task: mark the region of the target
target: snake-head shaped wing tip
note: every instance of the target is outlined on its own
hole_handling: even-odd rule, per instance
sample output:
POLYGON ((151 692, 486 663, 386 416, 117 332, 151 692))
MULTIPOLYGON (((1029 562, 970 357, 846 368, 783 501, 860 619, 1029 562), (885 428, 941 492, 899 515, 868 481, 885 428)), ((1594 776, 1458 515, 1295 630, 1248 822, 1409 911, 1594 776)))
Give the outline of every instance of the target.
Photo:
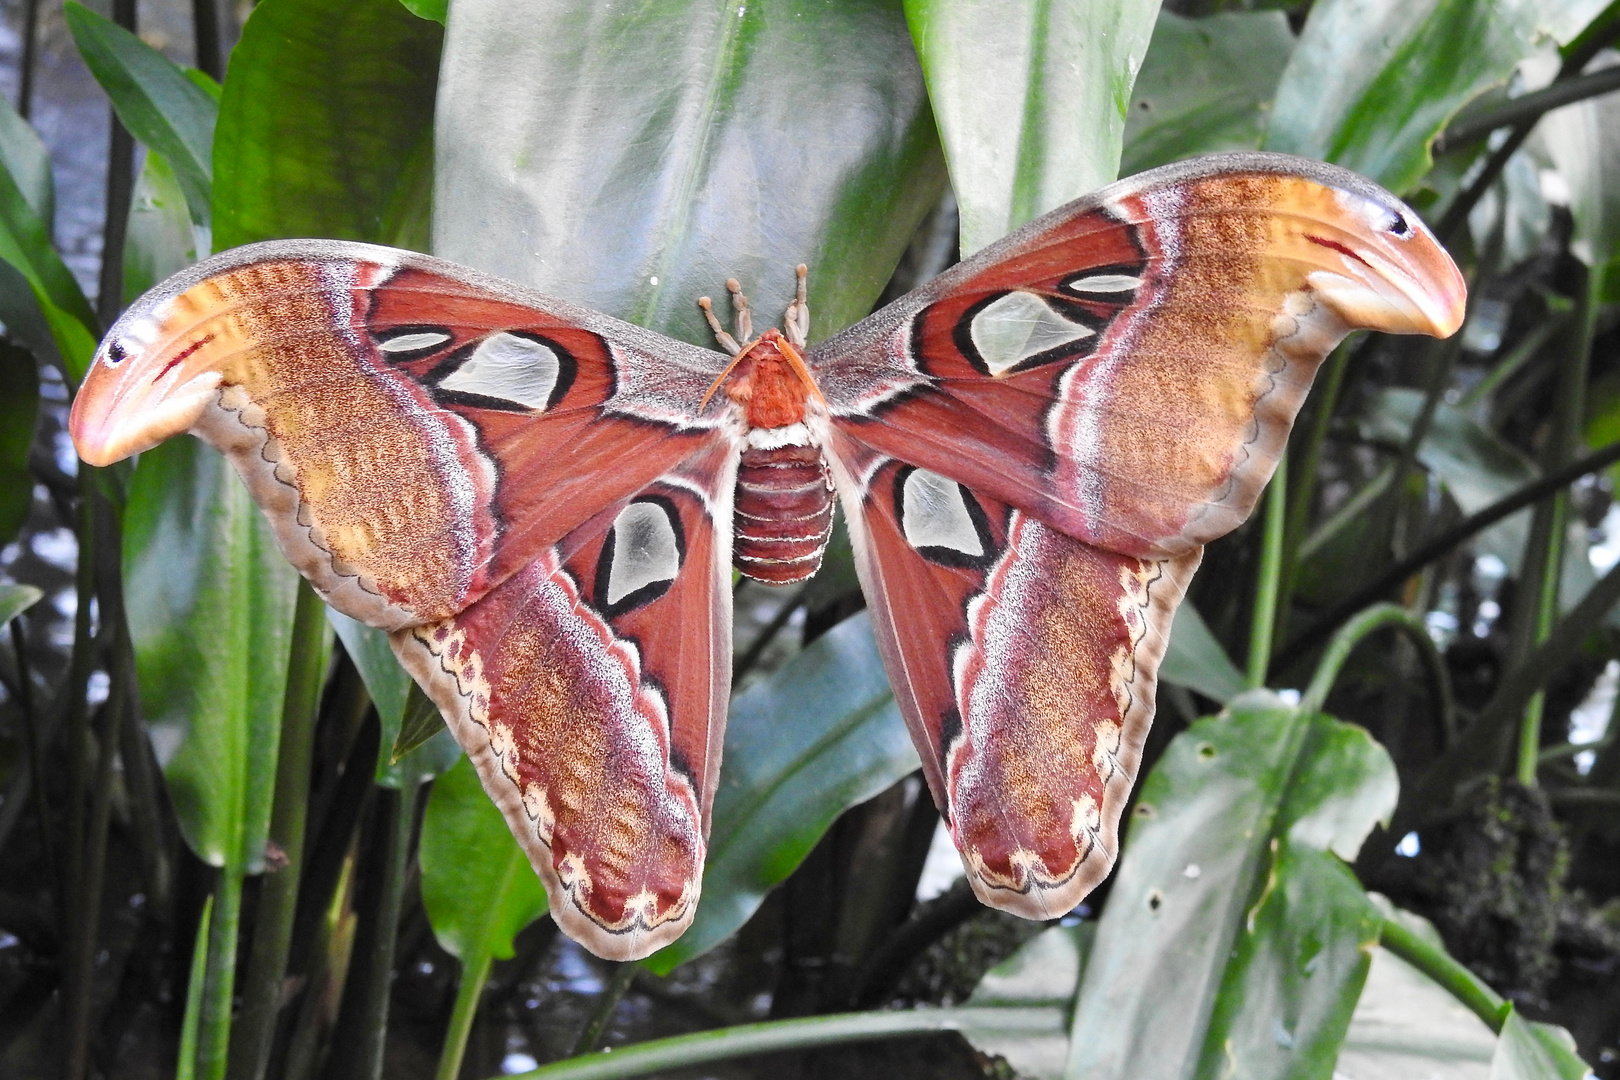
POLYGON ((1449 337, 1461 327, 1466 309, 1466 283, 1444 247, 1410 208, 1384 190, 1368 184, 1353 191, 1337 186, 1327 188, 1339 213, 1323 216, 1298 237, 1311 247, 1317 266, 1307 276, 1315 294, 1338 313, 1347 325, 1386 332, 1449 337))
POLYGON ((146 449, 192 428, 206 408, 216 399, 223 374, 209 363, 215 353, 206 334, 194 342, 191 335, 175 336, 163 333, 170 304, 142 301, 119 319, 97 350, 70 412, 69 431, 80 457, 90 465, 105 466, 146 449))

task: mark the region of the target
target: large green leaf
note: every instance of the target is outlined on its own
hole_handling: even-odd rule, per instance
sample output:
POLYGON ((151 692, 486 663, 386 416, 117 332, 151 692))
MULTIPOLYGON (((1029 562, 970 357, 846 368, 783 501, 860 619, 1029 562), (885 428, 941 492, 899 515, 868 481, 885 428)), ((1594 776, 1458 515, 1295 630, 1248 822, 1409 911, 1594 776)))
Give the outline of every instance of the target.
POLYGON ((1500 1034, 1497 1048, 1492 1060, 1489 1080, 1583 1080, 1594 1075, 1576 1053, 1573 1039, 1561 1028, 1526 1020, 1514 1009, 1509 1014, 1500 1034))
MULTIPOLYGON (((426 245, 433 106, 442 28, 412 14, 396 0, 359 0, 335 5, 326 0, 265 0, 255 7, 233 52, 214 147, 216 248, 279 237, 335 237, 419 247, 426 245)), ((518 73, 503 71, 490 85, 508 85, 518 73)), ((480 192, 474 203, 486 206, 494 192, 480 192)))
POLYGON ((54 220, 54 182, 50 154, 30 124, 19 115, 7 100, 0 100, 0 162, 11 176, 28 204, 40 220, 50 222, 54 220))
POLYGON ((1118 171, 1128 103, 1153 30, 1160 0, 1090 0, 1084 3, 1061 3, 1056 0, 906 0, 906 11, 934 106, 961 215, 961 251, 968 255, 1035 217, 1113 180, 1118 171))
POLYGON ((1125 852, 1083 976, 1071 1034, 1070 1077, 1328 1077, 1367 971, 1367 951, 1378 936, 1380 917, 1341 859, 1353 857, 1365 835, 1395 807, 1396 775, 1387 754, 1362 729, 1298 711, 1263 690, 1240 697, 1218 717, 1200 721, 1175 739, 1144 785, 1125 852))
POLYGON ((439 944, 469 967, 480 957, 510 958, 513 954, 513 939, 519 931, 547 911, 546 895, 525 854, 516 844, 503 817, 485 793, 470 761, 464 758, 435 782, 422 822, 419 852, 422 900, 439 944))
POLYGON ((836 817, 848 807, 873 796, 920 766, 878 659, 868 617, 864 613, 842 623, 806 647, 787 664, 734 698, 727 728, 720 785, 717 791, 701 900, 695 922, 682 937, 645 962, 659 974, 710 949, 742 925, 757 908, 766 893, 794 870, 836 817))
POLYGON ((1036 1010, 1048 1011, 1053 1019, 1050 1032, 1031 1031, 1027 1024, 1015 1029, 1000 1029, 988 1024, 964 1030, 963 1034, 977 1050, 1006 1059, 1019 1076, 1039 1080, 1061 1080, 1068 1056, 1067 1018, 1071 1010, 1085 958, 1095 936, 1095 923, 1050 928, 1024 944, 1018 951, 986 973, 968 1000, 970 1006, 1017 1008, 1027 1013, 1036 1010))
POLYGON ((431 713, 434 732, 396 760, 390 750, 396 745, 411 697, 412 681, 396 659, 385 632, 361 623, 328 607, 328 619, 361 677, 379 717, 381 750, 376 767, 377 783, 392 788, 408 787, 441 774, 455 763, 462 752, 435 710, 431 713))
POLYGON ((124 560, 126 606, 143 709, 183 835, 199 857, 214 865, 234 864, 256 873, 260 868, 274 785, 274 769, 264 765, 276 761, 297 576, 279 551, 263 517, 221 455, 192 438, 177 438, 142 454, 131 481, 125 521, 124 560))
POLYGON ((1572 0, 1542 5, 1513 0, 1321 0, 1312 7, 1298 45, 1281 79, 1266 139, 1267 148, 1333 161, 1362 173, 1397 192, 1408 191, 1430 168, 1429 143, 1470 99, 1506 81, 1516 66, 1550 39, 1569 42, 1608 0, 1572 0))
MULTIPOLYGON (((52 244, 50 222, 41 212, 50 208, 49 188, 41 172, 38 140, 24 122, 13 113, 0 126, 0 139, 6 142, 0 153, 0 257, 14 272, 0 277, 0 320, 38 351, 62 361, 69 376, 76 380, 86 368, 93 350, 97 321, 84 294, 52 244), (20 181, 10 170, 15 167, 22 170, 20 181)), ((9 103, 0 102, 0 113, 11 110, 9 103)))
POLYGON ((43 598, 43 592, 34 586, 8 583, 0 585, 0 624, 7 623, 43 598))
POLYGON ((148 153, 132 193, 123 257, 123 296, 127 304, 155 285, 199 259, 198 236, 188 212, 188 201, 178 180, 165 158, 156 153, 148 153))
MULTIPOLYGON (((1590 267, 1604 267, 1620 258, 1620 96, 1613 93, 1556 110, 1545 117, 1537 130, 1545 148, 1570 189, 1570 211, 1576 224, 1570 250, 1590 267)), ((1620 62, 1611 51, 1601 55, 1587 70, 1596 70, 1620 62)))
POLYGON ((134 137, 165 158, 184 192, 192 220, 203 226, 209 222, 212 181, 211 149, 218 108, 214 97, 182 69, 132 33, 75 2, 68 0, 63 13, 85 63, 109 96, 121 121, 134 137))
POLYGON ((11 343, 0 341, 0 546, 13 540, 28 516, 33 500, 34 479, 28 468, 28 456, 32 442, 38 409, 39 391, 37 365, 32 352, 11 343))
POLYGON ((1244 675, 1231 660, 1194 605, 1187 601, 1176 613, 1168 646, 1159 670, 1159 679, 1188 687, 1218 702, 1228 702, 1245 688, 1244 675))
POLYGON ((1135 86, 1126 123, 1120 173, 1127 175, 1201 154, 1255 148, 1261 142, 1271 101, 1296 40, 1281 11, 1228 12, 1194 20, 1161 11, 1135 86))
POLYGON ((458 0, 450 9, 436 127, 434 251, 692 342, 713 344, 695 302, 700 295, 719 295, 730 276, 743 281, 760 322, 775 322, 793 295, 795 263, 809 264, 812 337, 822 337, 867 314, 944 179, 934 126, 898 0, 859 0, 809 5, 783 0, 727 4, 679 0, 657 5, 609 5, 552 0, 517 5, 501 0, 458 0))

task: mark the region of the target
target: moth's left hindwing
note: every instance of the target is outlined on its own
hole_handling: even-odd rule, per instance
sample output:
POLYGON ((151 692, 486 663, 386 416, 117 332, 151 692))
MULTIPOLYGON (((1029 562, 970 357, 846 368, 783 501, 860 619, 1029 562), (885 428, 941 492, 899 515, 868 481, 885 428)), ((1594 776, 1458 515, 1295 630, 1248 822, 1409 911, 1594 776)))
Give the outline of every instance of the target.
POLYGON ((444 713, 550 894, 554 916, 567 933, 607 959, 637 959, 678 937, 695 914, 719 761, 730 671, 730 531, 715 522, 728 522, 736 456, 722 445, 699 455, 583 525, 462 613, 443 621, 398 632, 391 639, 402 662, 444 713))

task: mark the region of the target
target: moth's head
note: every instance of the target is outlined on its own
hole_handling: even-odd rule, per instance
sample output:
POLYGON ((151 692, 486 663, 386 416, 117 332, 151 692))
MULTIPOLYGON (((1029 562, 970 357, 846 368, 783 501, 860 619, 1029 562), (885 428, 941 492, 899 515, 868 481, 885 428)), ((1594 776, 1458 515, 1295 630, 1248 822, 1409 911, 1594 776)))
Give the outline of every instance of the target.
POLYGON ((1302 179, 1293 181, 1298 227, 1289 238, 1295 257, 1308 265, 1307 279, 1315 295, 1350 325, 1394 333, 1414 333, 1446 338, 1460 329, 1465 313, 1466 285, 1454 262, 1416 213, 1390 194, 1370 184, 1359 190, 1323 186, 1302 179))
POLYGON ((222 379, 218 360, 230 351, 220 339, 231 334, 218 320, 209 319, 197 293, 207 288, 201 285, 177 296, 144 298, 123 314, 100 344, 73 404, 68 428, 81 459, 96 467, 111 464, 192 428, 215 398, 222 379))

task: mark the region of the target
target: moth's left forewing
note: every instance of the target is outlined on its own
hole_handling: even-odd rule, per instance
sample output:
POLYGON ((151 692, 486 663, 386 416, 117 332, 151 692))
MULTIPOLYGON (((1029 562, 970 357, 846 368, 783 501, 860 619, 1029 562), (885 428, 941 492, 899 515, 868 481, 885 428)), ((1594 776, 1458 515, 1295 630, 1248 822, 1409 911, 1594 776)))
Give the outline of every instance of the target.
POLYGON ((1202 550, 1166 560, 1142 559, 1112 553, 1074 539, 1005 504, 835 434, 832 458, 878 640, 902 711, 976 894, 986 903, 1031 918, 1054 918, 1075 906, 1111 869, 1119 848, 1119 821, 1133 785, 1154 710, 1157 673, 1175 612, 1202 550))
POLYGON ((695 915, 720 755, 730 668, 730 505, 737 450, 719 438, 709 448, 579 528, 466 610, 447 620, 395 633, 397 656, 440 708, 549 892, 553 917, 569 935, 605 959, 638 960, 678 937, 695 915))

